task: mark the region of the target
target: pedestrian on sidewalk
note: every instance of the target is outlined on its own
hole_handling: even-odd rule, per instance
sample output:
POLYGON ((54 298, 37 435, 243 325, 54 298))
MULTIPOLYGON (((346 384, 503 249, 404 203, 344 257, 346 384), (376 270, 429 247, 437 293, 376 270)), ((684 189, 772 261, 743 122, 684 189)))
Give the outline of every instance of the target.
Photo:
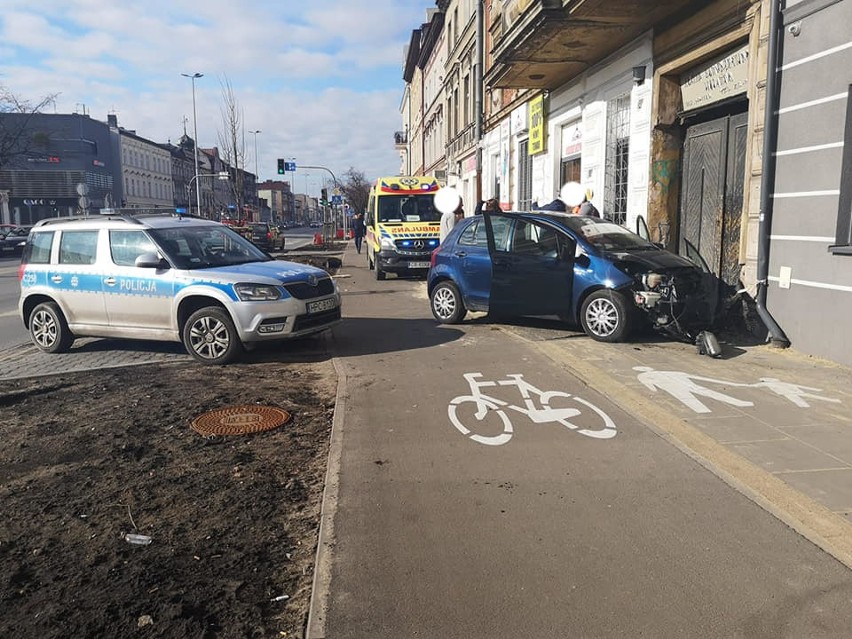
POLYGON ((363 238, 366 232, 366 226, 365 226, 363 213, 358 213, 352 217, 352 225, 356 250, 360 255, 362 246, 363 238))
POLYGON ((459 219, 464 216, 463 204, 461 196, 455 188, 451 187, 445 187, 438 190, 433 199, 434 208, 441 212, 440 225, 440 243, 443 243, 452 230, 459 219))

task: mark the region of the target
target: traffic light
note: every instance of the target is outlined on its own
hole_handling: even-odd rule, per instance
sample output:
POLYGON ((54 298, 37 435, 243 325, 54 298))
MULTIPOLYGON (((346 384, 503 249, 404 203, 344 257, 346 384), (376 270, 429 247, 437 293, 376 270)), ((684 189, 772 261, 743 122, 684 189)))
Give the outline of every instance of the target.
POLYGON ((285 162, 283 158, 279 158, 278 160, 277 158, 277 173, 280 174, 285 174, 285 162))
POLYGON ((320 204, 323 206, 328 206, 329 204, 328 196, 328 192, 327 188, 322 188, 321 191, 321 197, 320 204))

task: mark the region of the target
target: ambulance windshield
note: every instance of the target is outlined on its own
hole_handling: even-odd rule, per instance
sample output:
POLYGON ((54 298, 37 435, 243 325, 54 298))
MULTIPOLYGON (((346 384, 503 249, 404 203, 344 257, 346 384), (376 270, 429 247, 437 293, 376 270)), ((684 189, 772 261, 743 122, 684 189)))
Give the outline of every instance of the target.
POLYGON ((379 222, 439 222, 441 215, 435 208, 433 202, 434 194, 403 195, 382 195, 378 200, 378 214, 379 222))

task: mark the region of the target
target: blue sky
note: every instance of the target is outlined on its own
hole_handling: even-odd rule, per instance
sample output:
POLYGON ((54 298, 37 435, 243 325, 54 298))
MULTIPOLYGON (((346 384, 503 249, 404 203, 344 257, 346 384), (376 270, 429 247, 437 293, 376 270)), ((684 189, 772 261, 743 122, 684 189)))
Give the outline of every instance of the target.
MULTIPOLYGON (((254 142, 257 138, 259 172, 262 178, 274 178, 276 157, 294 158, 297 164, 327 166, 339 176, 352 165, 370 177, 397 173, 400 163, 393 145, 393 132, 402 128, 399 109, 404 85, 402 77, 403 52, 413 30, 426 20, 426 10, 435 7, 435 0, 204 0, 2 0, 0 19, 0 81, 18 96, 38 102, 45 95, 58 93, 56 112, 85 111, 101 121, 114 111, 123 126, 156 141, 176 140, 182 134, 184 117, 189 118, 188 131, 192 136, 192 85, 181 73, 204 73, 195 83, 198 108, 198 135, 201 146, 217 146, 222 126, 222 81, 228 78, 243 111, 248 169, 254 171, 254 142)), ((322 172, 298 172, 294 185, 297 191, 318 192, 322 172)))

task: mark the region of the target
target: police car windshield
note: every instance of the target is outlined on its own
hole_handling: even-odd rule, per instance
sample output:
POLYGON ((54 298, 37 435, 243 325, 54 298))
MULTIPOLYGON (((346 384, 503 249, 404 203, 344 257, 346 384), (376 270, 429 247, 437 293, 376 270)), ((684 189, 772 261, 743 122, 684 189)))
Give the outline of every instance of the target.
POLYGON ((165 257, 175 268, 188 270, 219 267, 256 262, 270 261, 273 259, 253 244, 226 226, 212 224, 153 229, 148 230, 151 236, 165 257))
POLYGON ((403 195, 384 195, 379 197, 378 206, 378 214, 379 222, 440 222, 441 215, 434 207, 433 200, 434 194, 403 195))

